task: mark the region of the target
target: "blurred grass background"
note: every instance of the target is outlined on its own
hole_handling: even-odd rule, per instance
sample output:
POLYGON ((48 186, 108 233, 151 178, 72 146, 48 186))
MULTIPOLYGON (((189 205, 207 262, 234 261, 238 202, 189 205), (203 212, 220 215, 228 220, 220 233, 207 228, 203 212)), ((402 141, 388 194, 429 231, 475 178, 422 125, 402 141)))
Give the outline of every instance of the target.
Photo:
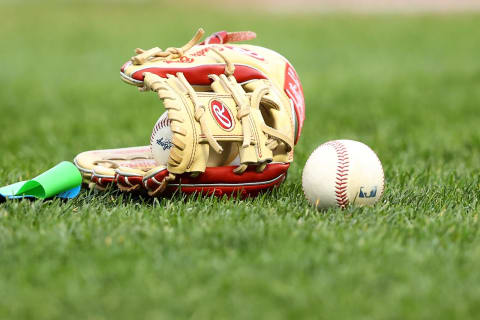
POLYGON ((1 77, 0 94, 0 186, 28 178, 84 150, 147 144, 152 126, 164 109, 153 94, 142 94, 119 80, 119 67, 139 48, 182 46, 200 25, 209 33, 221 30, 252 30, 258 33, 254 44, 275 49, 290 60, 302 79, 307 105, 307 119, 287 181, 278 191, 250 201, 175 198, 150 201, 86 192, 71 202, 9 202, 0 206, 0 319, 10 319, 253 318, 363 318, 368 319, 475 318, 480 310, 480 242, 478 235, 480 152, 480 65, 480 15, 473 13, 400 15, 391 13, 358 15, 345 13, 309 14, 268 13, 249 9, 220 11, 217 7, 163 2, 5 2, 0 4, 1 77), (378 153, 386 171, 387 189, 384 198, 376 207, 319 213, 308 206, 301 191, 301 170, 309 154, 322 142, 338 138, 356 139, 368 144, 378 153))

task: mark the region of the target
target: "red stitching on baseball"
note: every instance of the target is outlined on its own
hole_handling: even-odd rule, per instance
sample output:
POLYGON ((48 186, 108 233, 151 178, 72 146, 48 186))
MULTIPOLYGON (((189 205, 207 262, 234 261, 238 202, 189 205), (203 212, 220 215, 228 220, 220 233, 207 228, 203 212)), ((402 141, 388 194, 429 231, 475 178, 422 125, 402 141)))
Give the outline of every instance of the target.
POLYGON ((152 145, 154 141, 154 137, 157 132, 161 129, 170 125, 171 122, 169 118, 168 120, 168 115, 164 118, 158 121, 157 122, 155 125, 150 138, 150 145, 152 145))
POLYGON ((336 201, 338 206, 343 209, 346 208, 349 202, 347 192, 347 184, 349 169, 349 156, 348 151, 345 145, 338 141, 332 141, 325 144, 332 147, 333 147, 336 153, 337 157, 337 161, 336 178, 335 187, 336 201))

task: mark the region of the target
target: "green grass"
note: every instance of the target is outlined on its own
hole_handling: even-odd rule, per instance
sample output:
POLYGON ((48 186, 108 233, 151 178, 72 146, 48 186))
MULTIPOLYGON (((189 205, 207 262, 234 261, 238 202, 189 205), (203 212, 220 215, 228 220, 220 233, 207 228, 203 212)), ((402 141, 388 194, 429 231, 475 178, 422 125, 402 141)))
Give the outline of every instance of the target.
POLYGON ((152 125, 163 110, 154 94, 142 94, 119 81, 118 68, 132 55, 134 47, 181 46, 200 25, 208 31, 252 29, 259 34, 255 44, 270 47, 288 57, 302 78, 307 104, 307 121, 286 183, 277 191, 249 201, 181 198, 146 201, 104 193, 83 192, 77 199, 67 202, 12 201, 0 205, 0 319, 281 319, 285 318, 368 319, 474 319, 480 313, 480 244, 478 215, 480 210, 480 15, 311 15, 305 16, 253 13, 213 12, 198 8, 194 10, 144 2, 116 5, 86 3, 20 4, 0 4, 1 77, 0 94, 0 186, 30 177, 87 149, 147 144, 152 125), (318 144, 341 137, 366 142, 380 155, 386 174, 386 193, 375 207, 319 212, 309 207, 301 191, 301 172, 306 159, 318 144))

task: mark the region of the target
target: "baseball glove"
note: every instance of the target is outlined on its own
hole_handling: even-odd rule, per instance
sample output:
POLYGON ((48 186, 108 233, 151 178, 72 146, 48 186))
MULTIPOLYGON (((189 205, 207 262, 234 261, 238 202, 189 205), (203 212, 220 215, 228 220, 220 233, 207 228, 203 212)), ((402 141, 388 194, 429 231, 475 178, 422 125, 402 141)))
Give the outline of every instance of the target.
POLYGON ((152 196, 179 191, 187 193, 256 195, 261 191, 273 188, 283 182, 293 156, 294 147, 300 136, 305 115, 305 108, 302 88, 296 72, 286 59, 274 51, 258 46, 230 43, 253 39, 256 35, 252 32, 217 32, 200 43, 204 31, 200 28, 191 41, 182 47, 163 50, 157 47, 148 50, 136 49, 136 54, 121 67, 120 77, 124 82, 139 87, 140 91, 152 91, 157 93, 167 111, 172 133, 171 147, 167 163, 158 163, 152 153, 150 146, 88 151, 80 154, 73 160, 83 174, 84 181, 99 189, 103 189, 113 184, 125 191, 143 190, 152 196))

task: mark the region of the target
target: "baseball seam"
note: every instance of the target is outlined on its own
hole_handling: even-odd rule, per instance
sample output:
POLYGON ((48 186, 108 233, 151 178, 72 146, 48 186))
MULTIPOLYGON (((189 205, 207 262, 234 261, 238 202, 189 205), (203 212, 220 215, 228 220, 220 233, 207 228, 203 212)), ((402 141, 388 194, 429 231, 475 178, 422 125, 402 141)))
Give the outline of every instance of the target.
POLYGON ((343 209, 346 208, 349 203, 348 194, 347 194, 350 159, 346 146, 342 143, 338 141, 333 141, 325 144, 331 146, 335 150, 337 157, 336 175, 335 186, 335 198, 338 206, 343 209))
POLYGON ((159 119, 155 125, 152 132, 150 139, 150 144, 153 145, 154 143, 155 138, 154 137, 159 130, 164 128, 170 126, 171 121, 169 120, 167 116, 162 119, 159 119))

